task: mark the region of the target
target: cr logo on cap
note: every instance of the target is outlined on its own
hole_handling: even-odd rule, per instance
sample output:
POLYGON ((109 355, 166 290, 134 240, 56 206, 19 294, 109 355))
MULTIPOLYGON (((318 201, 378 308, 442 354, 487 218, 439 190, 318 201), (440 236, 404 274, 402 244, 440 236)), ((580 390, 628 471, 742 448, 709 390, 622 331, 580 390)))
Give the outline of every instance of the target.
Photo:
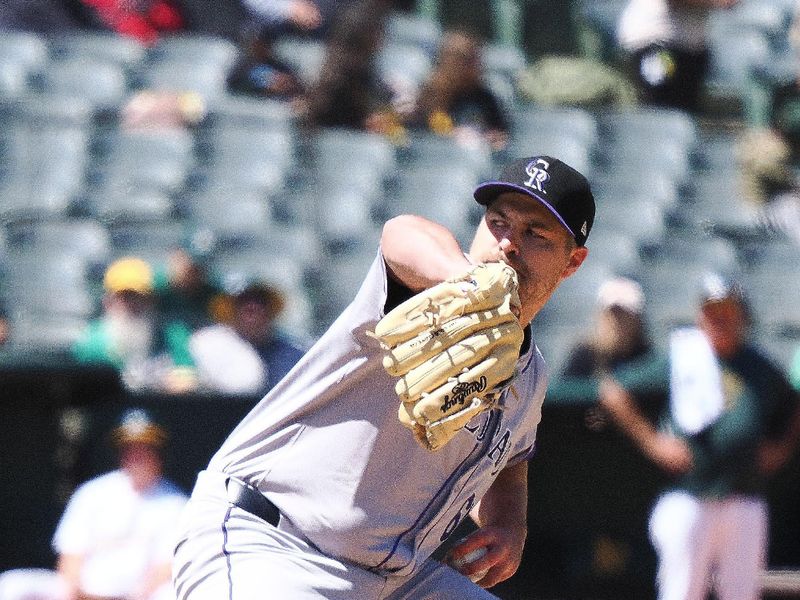
POLYGON ((526 165, 525 171, 530 178, 523 184, 528 187, 533 188, 542 193, 546 194, 546 190, 544 190, 542 186, 550 179, 550 175, 546 172, 550 165, 548 162, 540 158, 526 165))

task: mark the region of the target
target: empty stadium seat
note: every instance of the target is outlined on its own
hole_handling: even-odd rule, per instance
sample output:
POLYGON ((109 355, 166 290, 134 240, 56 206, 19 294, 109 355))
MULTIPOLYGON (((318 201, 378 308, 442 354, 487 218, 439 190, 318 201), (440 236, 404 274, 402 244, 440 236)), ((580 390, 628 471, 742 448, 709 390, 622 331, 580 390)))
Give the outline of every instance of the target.
POLYGON ((150 49, 148 58, 152 66, 157 67, 162 64, 193 64, 200 68, 204 66, 222 71, 228 70, 235 62, 239 56, 240 51, 236 44, 230 40, 217 36, 193 33, 181 33, 162 36, 155 45, 150 49))
POLYGON ((396 43, 414 45, 424 50, 431 56, 435 55, 442 33, 442 28, 436 20, 414 14, 396 11, 391 13, 387 18, 385 36, 388 43, 396 43))
POLYGON ((318 170, 345 170, 356 164, 370 165, 381 173, 388 176, 397 168, 397 158, 395 149, 386 137, 377 134, 338 128, 326 128, 319 131, 312 140, 314 159, 318 170))
POLYGON ((45 37, 33 32, 13 31, 7 30, 0 32, 0 55, 4 60, 21 64, 28 70, 39 68, 49 60, 49 50, 48 43, 45 37))
POLYGON ((277 58, 291 66, 298 74, 306 86, 317 80, 325 58, 326 50, 324 42, 317 40, 312 40, 300 38, 284 37, 277 40, 274 45, 274 52, 277 58))
POLYGON ((87 100, 97 109, 116 109, 121 106, 129 91, 128 81, 122 67, 112 63, 97 60, 93 61, 85 57, 76 56, 49 62, 37 75, 34 81, 35 89, 44 94, 66 98, 78 98, 87 100))
POLYGON ((114 64, 130 72, 134 72, 142 67, 147 55, 147 47, 135 39, 110 32, 88 31, 68 32, 50 39, 51 52, 57 58, 76 59, 101 62, 114 64))
POLYGON ((482 141, 476 141, 476 145, 466 145, 458 143, 454 138, 421 131, 414 131, 409 137, 409 146, 406 153, 405 164, 409 167, 432 165, 439 165, 444 167, 457 165, 469 168, 479 177, 483 179, 493 175, 492 162, 492 151, 488 144, 482 141))
POLYGON ((646 142, 656 145, 664 141, 669 141, 680 144, 683 148, 690 150, 697 141, 697 126, 693 117, 687 112, 675 109, 647 107, 621 111, 612 111, 599 115, 598 122, 601 133, 606 141, 618 144, 635 141, 646 142))
POLYGON ((405 43, 394 42, 383 45, 377 56, 376 67, 378 72, 383 80, 389 82, 397 81, 402 84, 411 85, 417 87, 424 83, 432 69, 433 63, 428 53, 418 46, 405 43))
POLYGON ((58 253, 63 252, 91 263, 99 264, 107 261, 111 253, 111 238, 106 228, 94 219, 67 219, 63 220, 38 222, 25 222, 8 225, 7 231, 10 243, 15 250, 26 252, 58 253))

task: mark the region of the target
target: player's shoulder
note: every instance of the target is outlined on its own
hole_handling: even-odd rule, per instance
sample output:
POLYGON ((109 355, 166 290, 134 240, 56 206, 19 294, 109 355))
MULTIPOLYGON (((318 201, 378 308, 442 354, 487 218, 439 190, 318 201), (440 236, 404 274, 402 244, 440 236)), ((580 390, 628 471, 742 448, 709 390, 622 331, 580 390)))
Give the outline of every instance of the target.
POLYGON ((104 497, 122 488, 127 485, 125 476, 121 471, 117 470, 98 475, 86 481, 78 486, 73 493, 73 498, 79 499, 88 498, 97 498, 104 497))

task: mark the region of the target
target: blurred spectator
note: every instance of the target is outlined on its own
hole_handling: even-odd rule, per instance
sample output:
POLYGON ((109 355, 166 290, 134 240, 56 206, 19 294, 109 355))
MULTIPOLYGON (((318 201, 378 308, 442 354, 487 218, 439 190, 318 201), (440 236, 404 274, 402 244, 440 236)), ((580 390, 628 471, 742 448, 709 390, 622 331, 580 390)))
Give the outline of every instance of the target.
POLYGON ((40 569, 7 571, 0 586, 2 600, 111 600, 115 599, 146 600, 168 600, 174 597, 171 581, 171 563, 174 544, 173 531, 187 498, 179 488, 163 476, 163 453, 168 433, 142 409, 130 409, 123 414, 118 426, 110 434, 118 455, 119 468, 86 481, 75 490, 58 524, 53 539, 53 547, 57 555, 57 573, 40 569))
POLYGON ((134 38, 147 45, 155 44, 163 34, 174 33, 185 29, 184 19, 179 6, 171 0, 79 0, 82 9, 89 14, 92 19, 102 27, 122 35, 134 38))
POLYGON ((273 38, 288 34, 324 37, 328 34, 338 12, 354 0, 242 0, 243 4, 248 11, 250 16, 264 32, 267 37, 273 38))
POLYGON ((698 112, 710 62, 707 28, 710 13, 714 10, 732 8, 739 0, 629 0, 620 17, 617 32, 618 43, 628 56, 633 77, 639 86, 643 102, 698 112))
POLYGON ((792 162, 792 151, 786 140, 777 129, 750 129, 743 133, 737 142, 736 149, 736 159, 744 198, 757 206, 759 223, 770 231, 780 232, 800 244, 800 190, 792 162))
POLYGON ((38 33, 62 35, 69 30, 106 30, 137 39, 144 44, 155 44, 162 34, 176 32, 186 28, 179 4, 169 0, 6 0, 0 11, 0 29, 26 30, 38 33))
POLYGON ((58 570, 72 592, 71 598, 140 598, 144 600, 164 600, 171 597, 171 561, 174 542, 172 532, 186 500, 185 494, 163 476, 163 449, 167 439, 167 432, 140 409, 132 409, 122 416, 119 426, 112 431, 112 439, 119 453, 119 469, 86 482, 75 491, 60 521, 53 538, 53 546, 58 555, 58 570))
POLYGON ((796 350, 791 366, 790 373, 790 380, 792 384, 796 390, 800 391, 800 347, 796 350))
POLYGON ((165 90, 143 89, 133 93, 122 108, 120 116, 120 128, 125 131, 171 129, 183 129, 192 127, 200 123, 206 114, 206 105, 201 95, 195 92, 178 92, 165 90))
POLYGON ((231 319, 229 324, 217 324, 200 330, 193 334, 189 344, 197 370, 200 386, 208 390, 229 394, 263 394, 280 381, 303 355, 305 350, 281 334, 275 327, 275 322, 284 308, 284 298, 277 290, 263 283, 250 283, 231 295, 231 319))
POLYGON ((73 356, 81 363, 110 365, 119 369, 125 384, 132 390, 153 389, 172 392, 180 392, 193 385, 190 375, 191 359, 188 349, 189 330, 182 323, 171 323, 165 326, 158 318, 153 291, 153 271, 146 262, 138 258, 126 257, 113 262, 105 273, 101 316, 90 322, 83 336, 73 346, 73 356))
POLYGON ((772 83, 770 113, 769 111, 770 127, 787 143, 791 153, 791 162, 795 165, 800 164, 800 2, 795 2, 795 9, 788 35, 788 40, 791 51, 793 70, 791 78, 772 83))
POLYGON ((650 536, 659 558, 658 580, 659 598, 705 599, 713 582, 718 600, 750 600, 760 597, 760 576, 766 561, 768 518, 765 490, 766 481, 789 461, 800 438, 800 399, 782 372, 748 341, 750 317, 745 297, 739 284, 713 273, 703 281, 696 327, 677 330, 670 338, 669 356, 649 369, 638 368, 603 379, 599 386, 600 403, 650 460, 674 477, 673 485, 658 499, 650 517, 650 536), (669 390, 670 405, 660 427, 644 416, 640 393, 655 389, 669 390))
POLYGON ((644 317, 645 299, 640 284, 627 278, 617 277, 605 281, 599 288, 597 300, 597 313, 592 336, 587 340, 579 342, 570 354, 563 368, 563 377, 590 377, 612 371, 653 351, 644 317))
POLYGON ((467 32, 451 31, 443 36, 439 49, 436 65, 423 85, 417 100, 414 120, 421 125, 439 134, 452 136, 459 142, 469 145, 483 137, 495 150, 501 150, 507 144, 509 125, 508 120, 499 101, 483 80, 484 70, 481 57, 482 45, 477 37, 467 32))
POLYGON ((239 60, 230 72, 227 80, 228 88, 233 92, 268 98, 291 99, 302 93, 302 83, 293 68, 276 56, 273 49, 274 41, 264 30, 257 27, 245 28, 241 36, 240 45, 241 51, 239 60))
MULTIPOLYGON (((613 277, 603 282, 598 291, 596 302, 596 314, 592 331, 586 339, 578 341, 572 349, 557 376, 552 379, 548 387, 548 396, 577 404, 591 402, 585 415, 591 428, 598 431, 605 429, 608 424, 608 416, 602 406, 596 406, 597 392, 597 383, 602 376, 634 368, 647 370, 660 359, 652 342, 645 318, 645 298, 641 286, 633 280, 622 277, 613 277)), ((653 390, 641 399, 647 417, 655 419, 667 401, 667 394, 658 390, 653 390)))
POLYGON ((220 319, 219 306, 223 299, 224 293, 222 287, 216 284, 208 268, 208 253, 190 243, 171 251, 165 266, 154 270, 153 283, 157 310, 163 322, 169 324, 177 323, 192 331, 211 324, 220 319))
POLYGON ((393 92, 377 73, 376 56, 383 43, 386 14, 384 3, 373 0, 364 0, 347 5, 337 16, 332 33, 326 47, 326 53, 318 79, 306 93, 300 110, 304 123, 311 126, 352 128, 397 137, 402 137, 403 129, 392 103, 393 92))

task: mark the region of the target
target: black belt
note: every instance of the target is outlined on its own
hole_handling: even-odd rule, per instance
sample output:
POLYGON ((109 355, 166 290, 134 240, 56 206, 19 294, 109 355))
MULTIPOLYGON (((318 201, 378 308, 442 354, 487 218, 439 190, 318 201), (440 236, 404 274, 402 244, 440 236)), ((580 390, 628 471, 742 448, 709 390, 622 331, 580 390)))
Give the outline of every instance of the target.
POLYGON ((251 514, 260 518, 273 526, 277 526, 280 519, 280 513, 278 509, 269 499, 253 486, 235 478, 228 478, 226 481, 226 486, 229 502, 234 505, 251 514))

